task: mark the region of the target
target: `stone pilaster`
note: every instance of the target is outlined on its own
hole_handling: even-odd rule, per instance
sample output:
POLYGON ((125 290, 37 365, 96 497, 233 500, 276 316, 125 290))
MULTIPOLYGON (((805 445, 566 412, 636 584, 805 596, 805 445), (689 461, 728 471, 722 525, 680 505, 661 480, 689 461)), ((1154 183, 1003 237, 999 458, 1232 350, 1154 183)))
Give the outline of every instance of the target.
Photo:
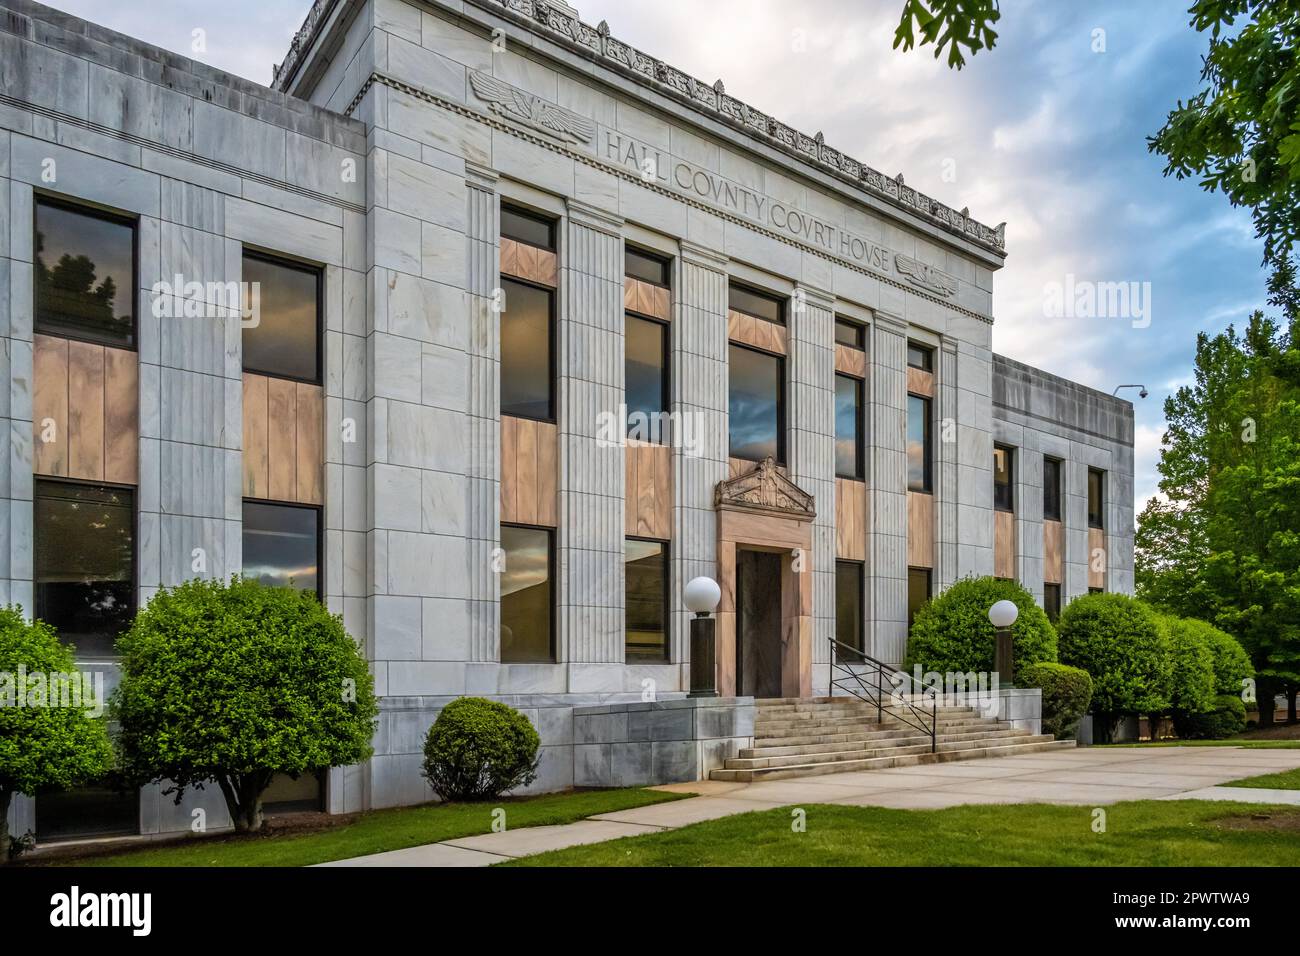
POLYGON ((499 232, 497 178, 495 172, 466 164, 468 272, 467 279, 469 378, 468 408, 469 430, 467 483, 467 528, 469 559, 469 655, 471 661, 486 662, 499 660, 499 580, 492 557, 500 542, 499 525, 500 505, 499 482, 500 465, 499 312, 496 293, 499 288, 499 232))
MULTIPOLYGON (((239 316, 218 302, 187 303, 178 290, 171 304, 177 317, 154 317, 150 295, 139 311, 139 406, 138 565, 141 602, 147 601, 160 586, 169 587, 195 577, 224 579, 242 567, 242 330, 239 316), (186 310, 197 310, 203 318, 185 317, 186 310)), ((160 221, 141 223, 140 283, 147 288, 159 278, 170 283, 178 276, 198 288, 242 277, 242 242, 227 236, 224 201, 218 194, 198 186, 162 178, 160 221)))
POLYGON ((935 499, 937 509, 935 565, 931 580, 932 593, 937 594, 953 584, 959 577, 957 500, 958 496, 958 434, 957 343, 945 335, 937 352, 936 400, 933 440, 935 499))
POLYGON ((686 582, 697 576, 717 577, 717 517, 713 507, 714 487, 728 476, 728 426, 727 311, 728 295, 726 259, 703 247, 683 242, 675 292, 676 302, 672 332, 672 407, 679 416, 679 438, 673 455, 674 523, 671 557, 672 660, 689 663, 689 613, 682 604, 681 590, 686 582))
POLYGON ((906 324, 894 317, 878 312, 871 326, 870 373, 870 480, 868 488, 869 533, 867 594, 870 654, 886 663, 899 664, 905 655, 907 619, 907 537, 908 527, 906 471, 906 324))
POLYGON ((814 575, 813 586, 814 635, 812 652, 814 664, 829 662, 829 642, 835 635, 835 462, 834 434, 835 370, 833 296, 811 287, 800 286, 796 289, 789 330, 790 353, 788 362, 789 396, 790 476, 802 489, 814 496, 816 511, 812 532, 812 555, 805 566, 814 575))
POLYGON ((621 221, 584 204, 569 202, 562 250, 558 368, 559 425, 558 656, 564 662, 621 664, 624 657, 624 459, 622 447, 598 441, 604 416, 616 415, 624 397, 623 271, 621 221))
MULTIPOLYGON (((0 602, 21 604, 29 616, 34 611, 33 570, 33 433, 32 410, 33 354, 33 251, 32 244, 33 190, 29 184, 0 177, 0 285, 0 435, 4 439, 0 459, 0 602)), ((0 130, 0 148, 7 160, 9 149, 9 132, 0 130)), ((0 170, 7 172, 7 163, 0 162, 0 170)))

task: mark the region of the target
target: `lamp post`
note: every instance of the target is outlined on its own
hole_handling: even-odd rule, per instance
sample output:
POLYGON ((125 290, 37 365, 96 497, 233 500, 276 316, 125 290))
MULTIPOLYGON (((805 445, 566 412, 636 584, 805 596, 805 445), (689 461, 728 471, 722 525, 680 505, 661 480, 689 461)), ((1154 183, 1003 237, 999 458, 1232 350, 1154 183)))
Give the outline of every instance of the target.
POLYGON ((690 623, 690 697, 716 697, 715 630, 715 620, 711 615, 720 602, 721 594, 719 586, 713 579, 701 576, 693 579, 686 584, 683 590, 683 598, 686 608, 695 614, 690 623))
POLYGON ((988 613, 989 620, 996 629, 995 666, 1001 686, 1011 686, 1013 674, 1013 651, 1011 629, 1018 617, 1018 606, 1010 600, 1001 600, 992 605, 988 613))

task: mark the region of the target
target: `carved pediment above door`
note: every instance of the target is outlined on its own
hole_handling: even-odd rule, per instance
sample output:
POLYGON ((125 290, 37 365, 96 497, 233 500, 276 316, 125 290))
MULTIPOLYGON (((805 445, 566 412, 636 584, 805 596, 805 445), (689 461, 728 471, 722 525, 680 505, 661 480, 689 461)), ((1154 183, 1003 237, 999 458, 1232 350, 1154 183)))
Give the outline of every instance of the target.
POLYGON ((800 488, 779 469, 773 458, 769 457, 756 465, 753 470, 726 481, 719 482, 715 489, 714 506, 719 509, 750 511, 811 521, 816 515, 814 497, 800 488))

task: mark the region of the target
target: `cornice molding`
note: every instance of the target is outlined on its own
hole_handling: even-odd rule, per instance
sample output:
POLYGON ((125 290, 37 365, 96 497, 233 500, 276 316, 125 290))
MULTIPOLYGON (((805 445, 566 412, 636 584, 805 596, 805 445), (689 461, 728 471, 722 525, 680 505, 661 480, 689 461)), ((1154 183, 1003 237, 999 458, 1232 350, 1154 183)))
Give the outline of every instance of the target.
MULTIPOLYGON (((968 209, 957 210, 905 185, 902 173, 892 178, 826 144, 822 132, 809 136, 727 94, 722 79, 710 85, 613 37, 605 21, 594 27, 583 22, 571 6, 546 0, 463 0, 470 5, 505 18, 639 84, 692 107, 703 114, 896 207, 906 211, 943 230, 1004 256, 1006 251, 1004 222, 993 228, 970 217, 968 209)), ((283 90, 302 66, 302 62, 336 5, 345 0, 315 0, 305 21, 293 39, 284 62, 275 68, 272 87, 283 90)))
POLYGON ((604 233, 621 239, 625 219, 617 214, 571 198, 566 201, 567 217, 572 224, 604 233))

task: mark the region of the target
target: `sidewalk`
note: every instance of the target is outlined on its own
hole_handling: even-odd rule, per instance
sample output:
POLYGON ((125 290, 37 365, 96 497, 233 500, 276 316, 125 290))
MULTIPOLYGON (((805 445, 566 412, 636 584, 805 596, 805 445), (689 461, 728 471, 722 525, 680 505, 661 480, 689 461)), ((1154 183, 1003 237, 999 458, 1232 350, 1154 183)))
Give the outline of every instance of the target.
POLYGON ((835 774, 747 784, 704 781, 660 787, 655 789, 699 794, 693 798, 599 815, 571 824, 504 831, 323 864, 327 866, 482 866, 560 848, 658 832, 730 815, 814 803, 935 810, 965 804, 1045 803, 1095 806, 1140 799, 1199 799, 1300 805, 1300 791, 1231 788, 1218 784, 1261 774, 1300 767, 1300 749, 1257 749, 1226 747, 1171 747, 1163 748, 1088 748, 852 773, 835 774))

